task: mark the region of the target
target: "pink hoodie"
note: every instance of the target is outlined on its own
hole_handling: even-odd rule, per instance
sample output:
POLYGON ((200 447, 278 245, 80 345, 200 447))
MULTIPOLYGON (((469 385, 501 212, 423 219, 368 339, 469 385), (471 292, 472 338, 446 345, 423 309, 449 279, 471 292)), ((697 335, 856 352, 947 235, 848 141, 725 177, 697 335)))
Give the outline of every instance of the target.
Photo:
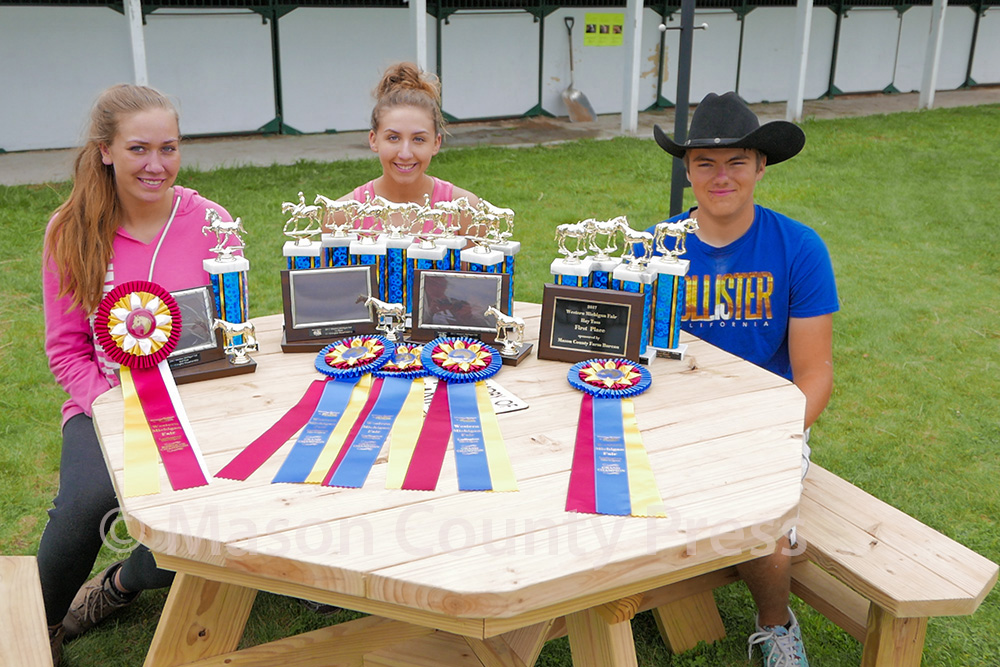
MULTIPOLYGON (((108 292, 119 284, 133 280, 150 280, 171 291, 210 284, 210 279, 201 262, 214 257, 210 250, 215 244, 215 235, 202 233, 202 229, 206 224, 205 213, 208 208, 216 208, 224 221, 232 221, 231 217, 225 209, 190 189, 174 186, 176 211, 164 229, 149 244, 141 243, 119 228, 113 244, 113 254, 103 291, 108 292)), ((58 299, 59 285, 58 271, 50 257, 43 264, 43 295, 45 318, 45 347, 51 369, 58 383, 70 396, 62 407, 63 423, 80 412, 90 415, 93 401, 100 395, 119 383, 113 371, 115 366, 95 344, 92 326, 92 315, 72 306, 68 295, 58 299)))

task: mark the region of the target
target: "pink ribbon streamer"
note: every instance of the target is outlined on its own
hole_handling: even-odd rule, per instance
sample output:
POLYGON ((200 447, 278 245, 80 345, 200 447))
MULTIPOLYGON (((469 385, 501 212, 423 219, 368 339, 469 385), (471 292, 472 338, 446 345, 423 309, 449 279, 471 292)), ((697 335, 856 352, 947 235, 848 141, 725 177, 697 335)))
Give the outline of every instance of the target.
POLYGON ((446 381, 439 381, 426 416, 405 477, 401 489, 435 491, 451 434, 451 421, 446 381))
POLYGON ((590 394, 583 394, 578 421, 574 453, 565 510, 588 513, 596 513, 596 500, 594 458, 593 398, 590 394))

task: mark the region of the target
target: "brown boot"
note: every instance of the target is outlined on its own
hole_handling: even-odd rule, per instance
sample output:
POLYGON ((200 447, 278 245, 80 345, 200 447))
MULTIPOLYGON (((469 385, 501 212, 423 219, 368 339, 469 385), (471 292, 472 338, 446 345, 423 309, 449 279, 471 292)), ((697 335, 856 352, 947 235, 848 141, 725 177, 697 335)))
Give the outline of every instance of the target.
POLYGON ((49 626, 48 628, 53 667, 59 667, 61 660, 64 637, 64 627, 61 623, 54 626, 49 626))
POLYGON ((75 638, 92 628, 114 613, 134 602, 139 592, 123 594, 114 588, 112 580, 122 562, 116 562, 83 585, 74 598, 63 622, 66 640, 75 638))

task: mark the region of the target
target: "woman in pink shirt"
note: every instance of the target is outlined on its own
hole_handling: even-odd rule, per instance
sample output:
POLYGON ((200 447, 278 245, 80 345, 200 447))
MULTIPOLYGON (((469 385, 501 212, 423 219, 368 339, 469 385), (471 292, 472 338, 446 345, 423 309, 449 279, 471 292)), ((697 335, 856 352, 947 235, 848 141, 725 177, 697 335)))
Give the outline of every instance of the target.
MULTIPOLYGON (((465 197, 473 207, 480 201, 475 194, 426 173, 432 159, 440 150, 443 138, 444 120, 440 105, 440 86, 436 77, 420 70, 415 64, 404 62, 395 65, 386 70, 374 92, 376 103, 372 112, 369 139, 371 150, 377 154, 382 167, 382 175, 341 197, 340 201, 353 200, 363 202, 378 195, 391 202, 424 204, 426 200, 433 204, 465 197)), ((460 233, 464 232, 469 220, 462 220, 460 233)), ((366 219, 365 226, 370 227, 374 220, 366 219)))
POLYGON ((141 590, 169 586, 173 573, 158 569, 148 549, 139 545, 126 560, 117 562, 87 582, 106 533, 117 515, 118 504, 90 416, 93 400, 118 383, 114 365, 95 342, 92 317, 103 295, 121 283, 133 280, 152 280, 170 291, 210 284, 201 262, 211 257, 212 240, 202 233, 207 208, 215 208, 226 221, 232 219, 223 208, 192 191, 174 184, 180 166, 178 113, 172 103, 159 92, 143 86, 117 85, 102 92, 93 108, 88 136, 75 161, 73 188, 69 197, 54 213, 46 231, 43 277, 47 356, 55 378, 70 397, 63 406, 63 435, 59 488, 37 554, 53 656, 58 665, 63 640, 78 636, 117 610, 131 603, 141 590))

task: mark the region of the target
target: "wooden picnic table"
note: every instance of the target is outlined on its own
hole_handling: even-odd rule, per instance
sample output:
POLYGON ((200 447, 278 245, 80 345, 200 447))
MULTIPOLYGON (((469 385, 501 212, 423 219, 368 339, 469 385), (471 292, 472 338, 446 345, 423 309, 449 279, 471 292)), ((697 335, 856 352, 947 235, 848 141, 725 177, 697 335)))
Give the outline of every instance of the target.
MULTIPOLYGON (((146 665, 400 665, 532 665, 547 638, 568 632, 575 665, 636 665, 629 620, 638 609, 659 604, 650 592, 767 553, 797 515, 804 397, 790 382, 687 335, 688 353, 683 361, 657 359, 648 367, 654 379, 650 390, 634 399, 638 421, 668 518, 647 518, 592 515, 564 511, 581 395, 565 381, 569 364, 530 358, 515 367, 505 365, 494 380, 530 406, 498 417, 520 490, 516 492, 458 492, 454 461, 448 453, 436 492, 385 490, 385 451, 360 490, 270 482, 291 447, 291 440, 245 482, 213 478, 208 486, 174 492, 162 472, 160 494, 123 498, 122 399, 115 387, 95 402, 94 418, 130 534, 152 550, 161 566, 178 572, 148 654, 146 665), (371 614, 351 622, 235 652, 257 590, 315 600, 371 614)), ((214 474, 291 407, 315 378, 314 354, 282 354, 280 315, 254 318, 260 346, 255 373, 182 385, 179 392, 210 472, 214 474)), ((517 302, 514 312, 526 320, 526 340, 537 340, 541 307, 517 302)))

